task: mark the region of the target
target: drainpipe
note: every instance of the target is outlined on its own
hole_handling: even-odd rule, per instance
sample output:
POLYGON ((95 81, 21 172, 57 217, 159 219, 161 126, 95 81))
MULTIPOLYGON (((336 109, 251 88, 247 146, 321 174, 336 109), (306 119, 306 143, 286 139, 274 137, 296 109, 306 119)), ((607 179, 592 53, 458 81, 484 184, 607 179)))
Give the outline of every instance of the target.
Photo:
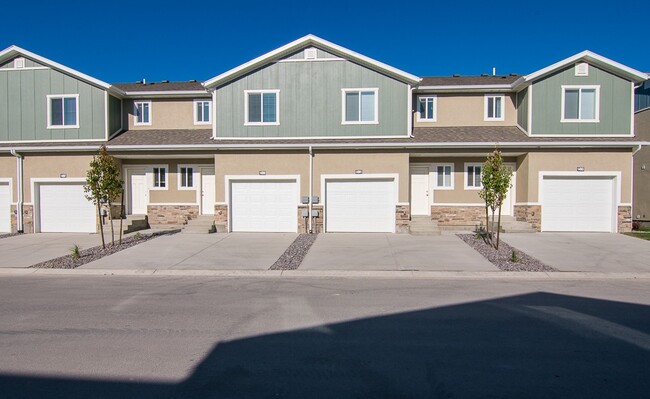
POLYGON ((17 226, 17 233, 24 233, 23 218, 23 204, 24 200, 23 183, 23 156, 17 153, 15 149, 11 149, 10 152, 16 158, 17 172, 17 187, 18 199, 16 208, 17 226))
POLYGON ((313 191, 312 193, 313 185, 313 154, 312 147, 310 144, 309 149, 309 204, 309 234, 313 233, 312 224, 312 197, 313 191))

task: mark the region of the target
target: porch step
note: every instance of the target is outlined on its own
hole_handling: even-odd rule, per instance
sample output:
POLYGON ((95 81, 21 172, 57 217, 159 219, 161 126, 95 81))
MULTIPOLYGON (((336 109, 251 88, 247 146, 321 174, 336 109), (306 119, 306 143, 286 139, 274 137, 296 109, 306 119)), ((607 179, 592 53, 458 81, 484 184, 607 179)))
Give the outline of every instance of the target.
MULTIPOLYGON (((501 233, 535 233, 536 231, 529 222, 517 221, 514 216, 501 216, 501 233)), ((493 229, 492 231, 495 231, 497 227, 497 221, 492 225, 493 229)))
POLYGON ((188 222, 184 227, 183 225, 182 233, 193 234, 208 234, 216 232, 216 229, 213 215, 202 215, 194 219, 188 220, 188 222))
MULTIPOLYGON (((148 221, 147 215, 127 215, 125 219, 122 220, 122 229, 123 234, 128 234, 136 231, 148 229, 150 227, 148 221)), ((115 218, 112 222, 115 233, 119 232, 120 224, 120 220, 115 218)), ((110 231, 110 225, 105 226, 105 230, 110 231)))
POLYGON ((435 221, 431 220, 431 218, 427 216, 413 216, 411 218, 409 230, 411 235, 427 235, 431 236, 436 235, 440 235, 441 233, 440 229, 435 221))

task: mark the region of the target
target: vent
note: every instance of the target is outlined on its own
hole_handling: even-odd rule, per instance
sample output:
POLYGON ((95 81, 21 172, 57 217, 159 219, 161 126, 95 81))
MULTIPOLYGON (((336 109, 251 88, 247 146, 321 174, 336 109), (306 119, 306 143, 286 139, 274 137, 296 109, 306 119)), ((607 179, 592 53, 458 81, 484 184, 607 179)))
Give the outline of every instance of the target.
POLYGON ((25 59, 23 58, 18 58, 14 59, 14 68, 19 69, 21 69, 25 67, 25 59))
POLYGON ((307 48, 309 49, 305 49, 304 54, 305 59, 316 59, 317 57, 317 49, 313 48, 307 48))
POLYGON ((579 63, 575 65, 575 76, 588 76, 589 74, 589 68, 588 64, 583 62, 584 63, 579 63))

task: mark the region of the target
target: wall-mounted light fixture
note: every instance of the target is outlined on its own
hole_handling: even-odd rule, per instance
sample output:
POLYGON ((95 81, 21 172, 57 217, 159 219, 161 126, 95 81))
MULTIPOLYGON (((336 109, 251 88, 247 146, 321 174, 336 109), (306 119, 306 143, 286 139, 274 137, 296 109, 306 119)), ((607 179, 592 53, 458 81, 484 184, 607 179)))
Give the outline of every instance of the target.
POLYGON ((262 170, 258 172, 260 174, 258 175, 264 176, 266 175, 266 171, 262 170))
POLYGON ((363 170, 355 170, 355 174, 363 174, 363 170))
POLYGON ((583 172, 585 171, 585 167, 581 166, 578 166, 576 170, 579 172, 583 172))
POLYGON ((67 174, 65 173, 60 173, 60 178, 67 178, 67 174))

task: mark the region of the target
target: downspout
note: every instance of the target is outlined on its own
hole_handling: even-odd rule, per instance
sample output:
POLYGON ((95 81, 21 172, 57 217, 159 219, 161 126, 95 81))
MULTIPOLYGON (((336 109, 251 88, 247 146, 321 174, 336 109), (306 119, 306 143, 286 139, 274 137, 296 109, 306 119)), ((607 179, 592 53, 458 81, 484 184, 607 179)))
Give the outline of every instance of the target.
POLYGON ((313 233, 312 219, 312 197, 313 191, 312 193, 313 187, 313 154, 312 147, 310 144, 309 148, 309 234, 313 233))
POLYGON ((24 233, 23 216, 23 205, 24 201, 23 182, 23 156, 17 153, 15 149, 11 149, 10 152, 16 158, 17 172, 17 188, 18 200, 16 206, 17 228, 17 233, 24 233))

